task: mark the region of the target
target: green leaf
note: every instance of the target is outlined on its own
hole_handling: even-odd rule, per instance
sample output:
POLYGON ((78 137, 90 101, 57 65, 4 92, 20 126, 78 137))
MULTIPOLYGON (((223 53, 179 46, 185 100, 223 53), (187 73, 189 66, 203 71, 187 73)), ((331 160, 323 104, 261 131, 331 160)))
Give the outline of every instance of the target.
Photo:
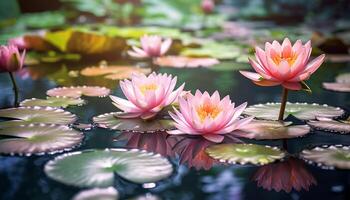
POLYGON ((32 124, 32 123, 55 124, 67 125, 76 121, 77 117, 73 114, 67 111, 60 109, 48 107, 38 107, 23 107, 4 109, 0 110, 0 118, 14 119, 12 120, 4 121, 0 122, 0 128, 4 128, 32 124))
POLYGON ((262 165, 266 164, 271 163, 284 157, 287 154, 276 147, 272 147, 260 145, 252 144, 220 144, 218 145, 214 145, 207 148, 206 151, 208 155, 215 159, 219 160, 221 162, 226 162, 232 164, 240 164, 242 165, 247 164, 262 165))
POLYGON ((36 154, 52 153, 59 152, 73 148, 81 143, 83 138, 83 134, 66 126, 62 125, 25 125, 27 126, 8 127, 5 129, 0 129, 0 136, 10 136, 14 138, 0 139, 0 153, 9 154, 29 155, 36 154))
POLYGON ((84 100, 79 98, 59 97, 47 97, 47 99, 35 99, 37 98, 27 99, 25 100, 20 103, 20 106, 35 106, 54 107, 60 107, 65 108, 69 106, 76 105, 82 105, 86 102, 84 100))
POLYGON ((140 184, 145 183, 150 183, 159 181, 168 177, 172 174, 173 170, 172 166, 167 159, 159 155, 135 149, 131 150, 123 149, 108 149, 104 150, 88 150, 80 152, 74 152, 65 154, 57 157, 46 164, 44 170, 48 177, 65 184, 81 187, 106 187, 114 185, 115 174, 129 181, 140 184))
POLYGON ((309 150, 307 149, 302 151, 300 155, 300 157, 309 162, 310 163, 314 163, 318 164, 318 166, 329 168, 350 169, 350 147, 348 146, 336 145, 332 145, 328 146, 316 147, 314 148, 309 150))
POLYGON ((174 120, 164 119, 155 119, 147 121, 137 118, 132 119, 128 119, 118 118, 118 115, 122 113, 114 112, 112 113, 108 113, 97 116, 93 118, 94 123, 96 123, 98 127, 111 129, 112 130, 128 131, 143 132, 151 133, 153 132, 169 130, 174 128, 173 121, 174 120))
MULTIPOLYGON (((338 107, 334 107, 326 105, 321 105, 313 103, 314 104, 300 103, 291 103, 287 102, 284 117, 287 118, 289 114, 301 120, 310 120, 315 119, 318 117, 326 117, 333 118, 341 116, 346 113, 344 110, 338 107)), ((250 106, 242 113, 244 114, 256 117, 256 118, 270 120, 277 120, 278 118, 280 107, 280 103, 268 103, 264 104, 259 104, 250 106)))

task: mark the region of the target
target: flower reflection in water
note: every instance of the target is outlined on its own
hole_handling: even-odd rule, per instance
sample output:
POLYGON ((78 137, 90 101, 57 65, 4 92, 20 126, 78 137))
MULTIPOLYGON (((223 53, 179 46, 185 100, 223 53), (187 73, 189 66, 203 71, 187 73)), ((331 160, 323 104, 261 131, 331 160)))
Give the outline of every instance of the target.
POLYGON ((289 193, 293 189, 297 191, 306 190, 307 192, 312 185, 317 185, 317 182, 313 175, 308 171, 304 164, 304 162, 296 158, 290 157, 289 159, 282 162, 269 164, 261 167, 256 171, 252 177, 252 180, 257 182, 258 187, 262 187, 268 190, 274 190, 278 192, 282 190, 289 193))
POLYGON ((172 146, 176 144, 177 142, 177 138, 175 137, 166 137, 169 135, 165 132, 145 133, 125 132, 123 132, 115 138, 116 141, 125 140, 127 140, 126 146, 130 148, 134 148, 141 149, 152 152, 158 153, 164 156, 168 156, 172 157, 175 156, 175 152, 172 150, 172 146))
MULTIPOLYGON (((203 169, 208 170, 215 164, 220 162, 210 157, 209 157, 205 151, 206 148, 217 143, 207 140, 202 137, 174 136, 170 136, 179 138, 177 143, 173 146, 173 150, 179 155, 180 164, 184 164, 188 166, 188 168, 194 167, 197 170, 203 169)), ((242 141, 228 134, 225 138, 224 143, 238 143, 242 141)))

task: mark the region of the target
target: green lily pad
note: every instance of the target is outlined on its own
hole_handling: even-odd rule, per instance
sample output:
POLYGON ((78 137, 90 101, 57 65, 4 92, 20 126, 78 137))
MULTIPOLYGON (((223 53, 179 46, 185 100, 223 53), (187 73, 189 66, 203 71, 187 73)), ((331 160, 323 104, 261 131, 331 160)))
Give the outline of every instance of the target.
POLYGON ((290 138, 301 137, 305 135, 310 132, 310 127, 307 125, 291 125, 291 122, 284 122, 282 123, 278 121, 255 120, 252 121, 252 122, 240 129, 240 131, 235 132, 235 135, 241 137, 252 139, 262 140, 267 139, 286 139, 290 138))
POLYGON ((74 196, 72 200, 117 200, 119 195, 117 190, 116 189, 112 187, 107 187, 109 188, 95 188, 81 191, 76 195, 74 196))
POLYGON ((315 163, 319 166, 325 168, 334 169, 332 168, 346 169, 350 169, 350 146, 334 145, 332 145, 328 146, 327 145, 320 147, 316 147, 312 149, 303 150, 300 155, 301 158, 305 160, 309 163, 311 164, 315 163))
POLYGON ((106 187, 114 185, 115 173, 127 180, 138 184, 156 182, 168 177, 172 174, 173 170, 172 166, 168 160, 158 154, 150 153, 135 149, 131 150, 123 149, 107 149, 105 150, 88 150, 80 152, 74 152, 65 154, 57 157, 46 164, 44 170, 48 177, 65 184, 82 187, 106 187))
POLYGON ((350 83, 350 73, 343 73, 345 74, 341 74, 336 77, 336 82, 341 83, 350 83))
POLYGON ((105 128, 113 130, 127 131, 136 132, 144 132, 151 133, 159 131, 166 131, 174 128, 173 121, 174 120, 166 119, 155 119, 147 121, 137 118, 128 119, 118 118, 117 115, 121 113, 118 112, 111 112, 113 113, 108 113, 97 116, 93 118, 93 122, 97 124, 97 126, 101 128, 105 128))
POLYGON ((241 55, 241 51, 239 46, 232 44, 228 44, 213 42, 208 42, 203 44, 200 48, 185 48, 181 53, 181 55, 192 57, 210 57, 220 59, 233 59, 238 57, 241 55))
MULTIPOLYGON (((300 103, 290 103, 288 102, 285 109, 284 118, 287 118, 288 115, 292 115, 297 118, 301 120, 312 120, 318 117, 326 117, 333 118, 341 116, 346 112, 344 110, 338 107, 334 107, 326 105, 321 105, 313 103, 314 104, 300 103)), ((259 104, 250 106, 242 113, 244 114, 256 117, 256 118, 270 120, 277 120, 278 118, 280 107, 280 103, 268 103, 264 104, 259 104)))
POLYGON ((0 110, 0 118, 8 118, 12 120, 0 122, 0 128, 4 128, 14 126, 18 126, 32 124, 53 124, 66 125, 71 124, 76 121, 77 117, 73 114, 67 111, 60 109, 49 107, 40 107, 37 106, 33 107, 23 107, 4 109, 0 110))
POLYGON ((82 99, 78 98, 59 97, 47 97, 47 99, 38 99, 34 98, 25 100, 20 103, 20 106, 35 106, 54 107, 60 107, 65 108, 69 106, 78 105, 82 105, 86 102, 82 99))
POLYGON ((222 162, 226 162, 232 164, 238 164, 243 165, 247 164, 262 165, 274 162, 274 161, 279 160, 285 157, 286 153, 280 150, 279 148, 275 147, 266 146, 253 144, 221 144, 217 145, 214 145, 207 148, 206 151, 209 156, 222 162))
POLYGON ((344 120, 335 120, 327 118, 318 118, 318 121, 314 121, 314 120, 308 122, 309 125, 314 128, 318 130, 322 130, 344 134, 349 134, 350 132, 350 116, 348 119, 344 120))
POLYGON ((94 86, 73 86, 71 87, 63 87, 55 88, 51 89, 46 92, 48 96, 63 97, 79 98, 80 97, 83 95, 87 96, 100 97, 104 97, 108 95, 109 95, 110 91, 111 90, 104 87, 94 86))
POLYGON ((0 153, 9 154, 14 155, 12 154, 26 155, 28 156, 34 154, 54 153, 59 152, 66 150, 71 149, 81 144, 84 135, 80 132, 72 129, 67 126, 61 125, 42 125, 30 125, 15 127, 11 127, 4 129, 0 129, 0 136, 5 136, 6 139, 0 139, 0 153))

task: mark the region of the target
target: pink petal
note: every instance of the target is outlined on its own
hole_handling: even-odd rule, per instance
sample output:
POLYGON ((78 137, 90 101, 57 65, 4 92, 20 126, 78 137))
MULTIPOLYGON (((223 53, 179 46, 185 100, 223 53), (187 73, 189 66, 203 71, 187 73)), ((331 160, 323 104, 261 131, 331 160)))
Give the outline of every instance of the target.
POLYGON ((172 43, 172 41, 169 37, 169 39, 167 39, 162 43, 161 48, 161 55, 165 54, 169 49, 172 43))
POLYGON ((302 88, 301 84, 298 82, 285 82, 281 84, 283 85, 282 86, 287 89, 292 90, 301 90, 302 88))
POLYGON ((252 72, 244 71, 239 71, 242 75, 249 79, 253 80, 254 81, 261 81, 262 76, 260 74, 252 72))
POLYGON ((307 66, 305 71, 310 72, 308 73, 313 74, 321 65, 324 61, 325 57, 325 54, 323 54, 319 56, 310 62, 307 66))
POLYGON ((262 80, 260 81, 254 81, 255 84, 261 86, 274 86, 279 85, 282 83, 280 82, 266 80, 262 80))
POLYGON ((129 50, 128 52, 127 50, 128 55, 132 57, 141 58, 145 58, 146 56, 138 54, 139 53, 134 52, 129 50))
POLYGON ((282 57, 287 58, 287 57, 291 57, 292 55, 292 48, 290 40, 287 38, 285 38, 282 44, 282 57))
POLYGON ((256 72, 260 74, 260 75, 266 79, 270 79, 271 77, 272 76, 268 75, 268 71, 267 73, 264 68, 261 66, 255 61, 249 58, 248 59, 249 61, 252 66, 256 72))
POLYGON ((223 141, 224 137, 225 136, 214 134, 206 134, 201 136, 205 137, 204 138, 215 143, 219 143, 223 141))

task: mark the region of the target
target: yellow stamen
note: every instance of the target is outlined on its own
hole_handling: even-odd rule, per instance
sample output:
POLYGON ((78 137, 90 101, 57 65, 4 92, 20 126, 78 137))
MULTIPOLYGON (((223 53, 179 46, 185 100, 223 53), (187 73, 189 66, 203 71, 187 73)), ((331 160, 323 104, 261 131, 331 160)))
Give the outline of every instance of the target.
POLYGON ((278 56, 276 56, 272 58, 273 62, 278 66, 282 61, 287 61, 290 67, 291 66, 292 66, 296 60, 297 59, 297 55, 292 53, 292 55, 288 57, 278 56))
POLYGON ((155 84, 154 83, 150 84, 147 84, 140 86, 140 91, 144 94, 148 91, 153 91, 157 89, 159 87, 155 84))
POLYGON ((215 119, 222 110, 217 106, 209 103, 204 103, 204 104, 198 107, 197 109, 197 113, 199 117, 202 122, 206 119, 205 118, 209 116, 210 117, 213 119, 215 119))

